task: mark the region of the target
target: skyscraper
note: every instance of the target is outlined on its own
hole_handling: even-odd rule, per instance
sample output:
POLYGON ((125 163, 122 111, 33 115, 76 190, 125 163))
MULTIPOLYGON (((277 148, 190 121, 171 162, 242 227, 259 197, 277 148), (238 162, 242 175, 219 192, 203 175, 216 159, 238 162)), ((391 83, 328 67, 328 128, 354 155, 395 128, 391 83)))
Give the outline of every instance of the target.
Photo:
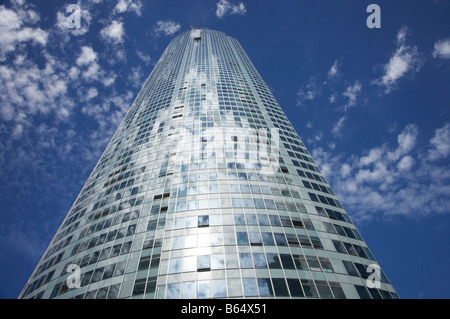
POLYGON ((172 40, 153 70, 84 186, 19 297, 24 298, 230 298, 234 297, 317 298, 397 298, 395 291, 287 118, 238 42, 224 33, 207 29, 195 29, 179 35, 172 40))

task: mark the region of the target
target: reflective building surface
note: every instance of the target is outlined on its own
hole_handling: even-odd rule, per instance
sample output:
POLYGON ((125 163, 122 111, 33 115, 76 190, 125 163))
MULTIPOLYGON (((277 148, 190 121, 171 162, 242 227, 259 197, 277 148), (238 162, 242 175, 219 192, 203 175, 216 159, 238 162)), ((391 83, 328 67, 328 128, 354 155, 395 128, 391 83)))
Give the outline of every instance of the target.
POLYGON ((395 291, 307 150, 239 43, 224 33, 207 29, 196 29, 181 34, 173 39, 163 54, 110 142, 22 292, 19 298, 265 298, 397 298, 395 291))

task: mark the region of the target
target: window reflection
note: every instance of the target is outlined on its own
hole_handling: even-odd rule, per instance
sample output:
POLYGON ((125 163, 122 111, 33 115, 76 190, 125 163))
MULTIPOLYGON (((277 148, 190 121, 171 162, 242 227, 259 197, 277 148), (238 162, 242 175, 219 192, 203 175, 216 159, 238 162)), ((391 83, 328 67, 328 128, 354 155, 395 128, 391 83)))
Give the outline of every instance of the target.
POLYGON ((197 270, 197 257, 195 256, 188 256, 183 258, 183 270, 184 272, 188 272, 197 270))
POLYGON ((171 284, 167 285, 166 296, 167 299, 179 299, 180 297, 180 284, 178 283, 174 283, 176 284, 171 284))
POLYGON ((198 281, 197 286, 197 298, 202 299, 206 298, 210 298, 211 293, 210 290, 210 281, 198 281))
POLYGON ((191 281, 193 282, 184 282, 182 283, 181 298, 184 299, 194 299, 195 297, 195 282, 191 281))
POLYGON ((212 284, 213 298, 218 298, 227 297, 226 282, 226 280, 224 279, 215 279, 217 280, 212 280, 212 284))
POLYGON ((258 278, 257 281, 259 292, 260 296, 273 296, 273 292, 271 283, 269 278, 258 278))
POLYGON ((244 278, 243 280, 244 296, 249 297, 259 296, 258 295, 258 293, 257 286, 255 278, 244 278))

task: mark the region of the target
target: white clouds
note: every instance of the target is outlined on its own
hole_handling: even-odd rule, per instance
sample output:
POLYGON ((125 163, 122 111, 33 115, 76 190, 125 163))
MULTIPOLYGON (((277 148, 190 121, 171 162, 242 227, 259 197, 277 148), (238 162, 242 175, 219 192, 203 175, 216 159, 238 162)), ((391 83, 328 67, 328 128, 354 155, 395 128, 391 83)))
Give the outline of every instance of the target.
POLYGON ((40 69, 35 65, 29 61, 25 61, 19 65, 9 66, 1 66, 0 77, 1 81, 0 90, 0 95, 3 102, 10 105, 9 112, 14 105, 23 105, 31 114, 35 114, 39 112, 47 113, 51 108, 53 103, 58 97, 62 97, 66 93, 67 87, 66 80, 55 71, 49 63, 45 69, 40 69))
POLYGON ((343 128, 344 124, 347 119, 347 116, 345 115, 339 118, 339 119, 334 125, 332 129, 332 132, 335 137, 340 136, 342 128, 343 128))
POLYGON ((316 77, 310 77, 310 78, 306 84, 302 85, 302 86, 297 93, 297 99, 296 103, 298 107, 299 106, 303 105, 305 101, 311 101, 315 99, 320 93, 320 91, 318 87, 316 77))
POLYGON ((71 67, 67 73, 68 77, 69 75, 70 80, 76 80, 79 76, 81 72, 77 67, 73 66, 74 67, 71 67))
POLYGON ((436 42, 434 46, 433 57, 436 58, 450 59, 450 39, 444 39, 446 40, 441 40, 436 42))
POLYGON ((402 26, 399 31, 398 30, 396 41, 397 39, 397 45, 403 45, 406 40, 407 33, 409 32, 407 27, 406 26, 402 26))
POLYGON ((103 28, 100 32, 100 36, 104 39, 111 42, 116 44, 121 43, 124 41, 125 30, 123 24, 123 22, 115 20, 113 20, 110 25, 107 26, 103 28))
POLYGON ((166 21, 157 21, 156 26, 154 26, 154 30, 157 35, 163 34, 164 35, 168 36, 173 34, 179 31, 181 27, 180 24, 177 23, 173 21, 168 20, 166 21))
POLYGON ((84 46, 81 48, 81 52, 76 61, 76 64, 81 68, 79 69, 72 67, 69 71, 69 78, 76 78, 80 72, 84 80, 91 81, 97 80, 98 81, 103 81, 105 77, 104 72, 101 68, 97 61, 98 61, 98 56, 96 52, 92 48, 88 46, 84 46))
POLYGON ((146 54, 141 51, 137 50, 136 53, 136 54, 140 60, 141 59, 146 65, 149 65, 151 61, 151 57, 150 56, 146 54))
MULTIPOLYGON (((64 71, 65 67, 63 63, 54 59, 50 56, 44 55, 45 68, 40 68, 33 62, 27 59, 18 59, 15 64, 0 66, 0 115, 10 129, 6 134, 3 127, 1 129, 9 152, 13 152, 17 156, 21 156, 16 153, 24 152, 30 154, 30 150, 24 151, 24 149, 31 139, 35 139, 36 122, 46 119, 52 119, 54 126, 58 125, 58 123, 67 121, 75 104, 72 98, 68 96, 68 92, 70 85, 70 79, 64 71), (11 141, 21 139, 22 146, 16 149, 12 148, 11 141)), ((38 148, 35 144, 33 147, 38 148)))
POLYGON ((335 60, 327 75, 329 79, 333 79, 339 77, 339 69, 341 65, 341 63, 337 60, 335 60))
POLYGON ((129 76, 128 77, 128 81, 135 87, 141 87, 143 82, 142 78, 144 77, 141 67, 133 67, 129 76))
POLYGON ((119 0, 114 10, 117 13, 123 13, 129 11, 131 11, 135 13, 139 16, 141 16, 142 12, 141 13, 142 7, 142 3, 141 1, 123 0, 119 0))
POLYGON ((97 59, 97 55, 95 51, 90 47, 86 46, 82 46, 82 51, 79 57, 78 57, 76 61, 77 65, 82 66, 84 66, 96 61, 97 59))
POLYGON ((115 7, 115 11, 122 13, 126 11, 127 11, 129 5, 130 4, 128 3, 132 1, 120 0, 119 1, 115 7))
POLYGON ((315 135, 307 139, 308 144, 312 144, 318 142, 320 142, 322 140, 323 136, 323 132, 319 131, 315 134, 315 135))
POLYGON ((357 98, 360 93, 362 89, 362 84, 358 81, 354 81, 356 82, 352 85, 348 86, 346 90, 342 95, 348 98, 348 102, 344 105, 344 109, 346 112, 348 108, 355 106, 357 98))
POLYGON ((22 24, 22 22, 17 14, 12 10, 5 8, 5 6, 0 6, 0 27, 2 28, 15 29, 19 28, 22 24))
POLYGON ((359 159, 359 163, 362 167, 370 165, 380 160, 381 157, 384 152, 383 148, 379 147, 377 148, 371 149, 368 154, 368 155, 363 156, 359 159))
POLYGON ((394 84, 396 80, 404 75, 408 71, 410 67, 410 62, 413 56, 409 53, 404 51, 403 47, 397 50, 393 57, 391 57, 390 62, 386 65, 385 69, 386 73, 382 78, 382 84, 386 86, 389 91, 390 87, 394 84))
POLYGON ((241 2, 238 4, 233 4, 226 0, 220 0, 217 4, 216 12, 216 16, 219 18, 223 18, 226 14, 235 15, 233 14, 243 15, 247 12, 245 5, 241 2))
POLYGON ((421 56, 418 51, 417 47, 406 45, 406 38, 408 31, 407 27, 402 27, 397 34, 397 48, 387 64, 383 66, 384 73, 382 77, 374 81, 375 84, 385 87, 385 93, 389 93, 394 89, 396 82, 410 72, 418 72, 422 64, 421 56))
POLYGON ((395 160, 397 160, 400 156, 405 154, 411 151, 414 147, 416 143, 418 135, 419 135, 418 127, 414 124, 408 124, 403 131, 399 134, 397 139, 398 143, 398 147, 396 152, 392 153, 391 157, 395 160))
POLYGON ((91 63, 88 68, 88 69, 83 72, 83 78, 87 80, 98 80, 100 75, 100 67, 98 63, 91 63))
MULTIPOLYGON (((325 79, 322 75, 322 79, 318 76, 311 76, 308 81, 301 86, 297 93, 296 105, 301 106, 319 98, 322 94, 327 95, 329 104, 336 104, 335 111, 340 111, 341 115, 334 124, 331 129, 331 132, 336 138, 341 136, 341 132, 348 118, 348 113, 349 109, 356 106, 359 97, 361 96, 363 87, 361 81, 355 80, 352 85, 346 84, 342 93, 338 93, 339 88, 343 85, 337 80, 341 78, 342 72, 341 68, 343 64, 341 61, 336 59, 331 67, 328 71, 325 79)), ((317 104, 323 108, 324 104, 323 100, 317 100, 317 104)))
POLYGON ((38 14, 33 11, 34 13, 30 15, 27 11, 21 10, 15 11, 5 8, 5 6, 0 6, 0 61, 4 61, 9 53, 15 50, 17 45, 21 43, 29 42, 46 46, 48 38, 48 33, 39 28, 25 27, 24 24, 29 23, 34 23, 39 20, 38 14))
POLYGON ((312 156, 321 168, 323 172, 341 201, 355 221, 369 220, 373 218, 402 215, 414 218, 430 214, 447 212, 450 202, 450 174, 445 166, 433 161, 438 158, 447 158, 450 154, 450 124, 446 123, 442 128, 436 129, 426 148, 419 148, 418 141, 419 131, 417 125, 409 123, 397 137, 398 144, 393 148, 386 144, 373 147, 360 156, 354 155, 344 158, 342 154, 333 154, 320 148, 312 150, 312 156))
POLYGON ((436 130, 434 136, 430 141, 431 147, 428 153, 428 158, 430 161, 434 161, 448 157, 450 153, 450 124, 446 123, 443 127, 436 130))
POLYGON ((97 89, 95 88, 90 88, 87 93, 86 96, 86 100, 90 100, 98 96, 99 93, 97 89))
MULTIPOLYGON (((347 103, 343 105, 340 109, 344 110, 344 114, 339 118, 333 126, 331 131, 334 137, 341 137, 341 132, 348 118, 348 110, 356 105, 356 101, 362 90, 362 86, 360 82, 356 80, 353 85, 349 85, 346 90, 341 94, 348 99, 347 103)), ((332 94, 329 98, 329 103, 335 103, 336 99, 336 94, 332 94)))
POLYGON ((411 169, 414 164, 415 161, 414 161, 413 157, 408 155, 408 156, 403 157, 398 163, 397 166, 400 171, 406 171, 411 169))

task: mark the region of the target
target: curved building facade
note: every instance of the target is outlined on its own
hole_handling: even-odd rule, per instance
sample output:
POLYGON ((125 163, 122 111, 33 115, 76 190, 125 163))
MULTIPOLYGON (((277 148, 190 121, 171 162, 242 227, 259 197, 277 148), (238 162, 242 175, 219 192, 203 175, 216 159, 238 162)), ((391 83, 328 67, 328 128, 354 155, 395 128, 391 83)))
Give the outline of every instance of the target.
POLYGON ((117 130, 22 292, 18 298, 270 298, 398 298, 396 293, 349 217, 280 107, 239 43, 224 33, 207 29, 195 29, 181 34, 173 39, 158 62, 117 130))

